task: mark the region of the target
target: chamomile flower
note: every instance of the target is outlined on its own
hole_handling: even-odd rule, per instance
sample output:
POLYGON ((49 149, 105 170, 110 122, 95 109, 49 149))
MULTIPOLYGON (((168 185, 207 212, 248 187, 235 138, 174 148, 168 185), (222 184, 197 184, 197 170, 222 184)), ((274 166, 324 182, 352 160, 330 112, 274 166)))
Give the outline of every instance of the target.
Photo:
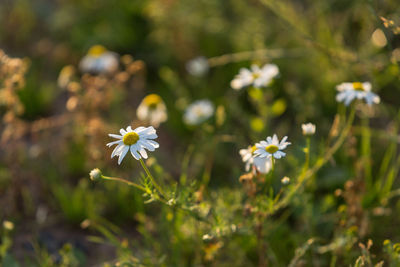
POLYGON ((339 92, 336 97, 337 102, 343 102, 347 106, 355 99, 365 99, 365 100, 368 105, 377 104, 380 102, 380 97, 371 91, 372 85, 371 87, 371 83, 367 82, 362 83, 360 82, 344 82, 346 83, 339 84, 336 88, 339 92))
POLYGON ((256 148, 257 148, 254 153, 257 156, 263 158, 265 157, 278 159, 285 156, 287 154, 281 150, 284 150, 288 145, 292 144, 290 142, 286 142, 287 138, 287 136, 283 137, 281 141, 279 143, 279 139, 275 133, 271 139, 270 135, 266 140, 256 144, 256 148))
POLYGON ((186 64, 186 68, 189 73, 194 76, 201 76, 205 75, 208 71, 209 70, 209 66, 207 58, 200 56, 201 57, 197 57, 191 60, 186 64))
POLYGON ((256 65, 252 65, 250 69, 242 68, 239 72, 231 82, 231 87, 236 90, 242 89, 244 87, 252 85, 256 88, 259 88, 267 86, 272 82, 273 78, 279 74, 279 70, 276 64, 266 64, 261 68, 256 65))
POLYGON ((246 163, 245 167, 246 171, 249 171, 251 166, 253 166, 255 170, 256 170, 261 173, 265 174, 269 172, 272 168, 272 164, 271 159, 266 157, 262 158, 260 157, 256 157, 254 153, 257 148, 255 147, 257 146, 250 146, 246 149, 241 149, 239 152, 242 158, 242 161, 246 163))
POLYGON ((136 112, 137 116, 140 120, 148 122, 155 127, 158 127, 161 123, 166 121, 168 117, 167 112, 166 106, 164 102, 160 96, 156 94, 150 94, 145 97, 142 101, 138 107, 136 112))
POLYGON ((201 123, 202 123, 208 119, 214 114, 214 110, 215 110, 214 106, 209 100, 205 99, 201 100, 198 100, 189 105, 186 109, 183 118, 184 122, 189 125, 197 125, 201 123))
POLYGON ((307 136, 314 135, 316 130, 316 126, 314 124, 310 123, 305 123, 307 124, 302 124, 302 129, 303 135, 307 136))
POLYGON ((156 130, 152 126, 148 127, 139 127, 133 130, 130 125, 125 129, 120 129, 120 135, 113 134, 109 134, 109 136, 119 140, 108 143, 107 146, 110 147, 117 144, 112 153, 110 157, 119 156, 118 163, 119 165, 130 150, 131 155, 137 160, 141 159, 142 157, 146 159, 148 157, 145 149, 152 151, 159 147, 159 144, 152 139, 157 138, 156 130))
POLYGON ((118 69, 119 61, 118 56, 116 53, 109 51, 104 47, 100 45, 96 45, 91 47, 86 55, 82 59, 80 62, 79 67, 82 72, 95 73, 93 74, 106 73, 111 73, 118 69))

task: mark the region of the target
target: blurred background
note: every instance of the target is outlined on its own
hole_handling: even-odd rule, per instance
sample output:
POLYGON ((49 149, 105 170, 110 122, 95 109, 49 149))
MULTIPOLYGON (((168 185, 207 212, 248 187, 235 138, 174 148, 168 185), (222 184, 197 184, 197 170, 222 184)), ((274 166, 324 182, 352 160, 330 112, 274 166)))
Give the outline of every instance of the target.
POLYGON ((358 243, 373 239, 376 254, 385 259, 382 244, 386 238, 399 241, 398 199, 389 202, 398 184, 398 134, 400 95, 399 71, 400 51, 400 7, 397 0, 380 1, 344 0, 322 1, 300 0, 232 0, 226 1, 198 0, 113 0, 1 0, 0 5, 0 219, 3 223, 0 255, 4 266, 96 266, 106 262, 112 267, 116 259, 128 259, 156 266, 220 266, 233 261, 235 266, 257 265, 257 251, 253 235, 244 233, 227 237, 222 241, 204 242, 202 236, 217 229, 199 226, 181 214, 155 203, 144 204, 142 194, 133 188, 110 182, 92 183, 87 173, 96 166, 109 175, 135 180, 141 173, 140 165, 129 156, 119 167, 105 144, 112 141, 107 135, 127 126, 149 125, 137 117, 136 110, 144 97, 152 93, 160 95, 167 107, 168 119, 157 128, 159 149, 152 153, 148 163, 161 182, 194 188, 191 196, 199 202, 214 203, 226 218, 221 218, 220 225, 240 224, 243 215, 237 207, 243 205, 242 186, 238 179, 245 170, 238 151, 275 133, 280 137, 288 135, 293 146, 277 168, 278 177, 296 177, 295 170, 304 160, 302 148, 305 144, 299 125, 309 121, 317 124, 317 133, 312 140, 315 155, 324 150, 338 107, 335 86, 342 82, 371 81, 374 92, 380 95, 382 104, 374 108, 360 109, 357 124, 334 160, 321 170, 315 183, 302 192, 287 213, 270 219, 267 237, 271 262, 277 266, 287 266, 311 237, 320 242, 320 247, 304 253, 308 266, 337 266, 353 263, 360 253, 358 243), (280 74, 269 87, 262 90, 234 91, 229 84, 241 67, 274 63, 279 67, 280 74), (187 104, 200 99, 209 99, 215 107, 215 115, 205 123, 195 126, 185 125, 182 119, 187 104), (96 53, 95 45, 100 52, 108 51, 119 61, 111 71, 84 71, 81 59, 96 53), (200 71, 191 65, 194 59, 200 60, 200 71))

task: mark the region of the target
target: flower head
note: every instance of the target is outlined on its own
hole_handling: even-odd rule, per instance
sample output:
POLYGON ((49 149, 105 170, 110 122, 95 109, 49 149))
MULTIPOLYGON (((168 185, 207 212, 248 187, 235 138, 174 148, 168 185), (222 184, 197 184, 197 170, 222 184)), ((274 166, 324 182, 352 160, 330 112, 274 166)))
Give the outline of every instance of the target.
POLYGON ((307 136, 314 135, 316 130, 316 125, 311 123, 305 123, 307 124, 302 124, 302 129, 303 135, 307 136))
POLYGON ((380 101, 380 97, 371 91, 372 85, 371 87, 371 83, 367 82, 361 83, 362 82, 357 82, 349 83, 351 82, 346 82, 338 85, 336 88, 339 92, 336 97, 337 102, 343 102, 347 106, 355 99, 365 99, 365 100, 368 105, 372 105, 373 103, 378 104, 380 101))
POLYGON ((137 116, 140 120, 149 122, 149 123, 155 127, 158 127, 161 123, 166 121, 168 117, 165 103, 164 102, 160 96, 156 94, 150 94, 145 97, 140 104, 137 109, 137 116))
POLYGON ((89 174, 91 180, 93 181, 97 181, 101 179, 102 173, 100 169, 96 168, 92 170, 91 171, 89 174))
POLYGON ((281 181, 283 185, 286 185, 290 183, 290 178, 286 176, 282 178, 281 181))
POLYGON ((95 73, 93 74, 106 73, 111 73, 115 71, 118 67, 119 63, 118 55, 116 53, 109 51, 104 47, 100 45, 95 45, 90 48, 87 54, 82 59, 80 62, 79 67, 82 72, 95 73))
POLYGON ((263 158, 265 157, 278 159, 285 156, 287 154, 281 150, 284 150, 288 145, 292 144, 290 142, 286 142, 287 138, 287 136, 283 137, 280 143, 279 140, 276 134, 275 133, 271 139, 270 135, 266 140, 256 144, 256 148, 257 148, 254 153, 259 157, 263 158))
POLYGON ((183 119, 186 124, 191 125, 197 125, 205 121, 211 117, 214 113, 214 106, 209 100, 203 99, 205 100, 198 100, 189 105, 186 109, 184 115, 183 119))
POLYGON ((120 164, 129 150, 133 157, 137 160, 141 159, 142 157, 146 159, 148 157, 145 149, 152 151, 159 147, 159 144, 152 139, 157 138, 156 130, 152 126, 148 127, 139 127, 133 130, 130 125, 125 129, 120 129, 121 135, 113 134, 109 134, 110 137, 118 139, 119 140, 108 143, 107 146, 117 145, 112 152, 111 157, 118 156, 118 164, 120 164))
POLYGON ((266 64, 261 68, 256 65, 252 65, 250 69, 242 68, 239 72, 231 82, 231 87, 236 90, 242 89, 242 88, 247 86, 252 85, 256 88, 264 87, 269 85, 275 76, 276 77, 279 73, 279 68, 274 64, 266 64))
POLYGON ((194 76, 201 76, 205 75, 208 71, 209 70, 209 66, 207 58, 200 56, 201 57, 197 57, 191 60, 186 64, 186 68, 189 73, 194 76))
POLYGON ((242 158, 242 161, 246 163, 246 171, 249 171, 251 166, 253 166, 254 170, 256 170, 261 173, 265 174, 269 172, 270 171, 272 167, 272 163, 270 158, 266 157, 262 158, 255 155, 254 153, 256 149, 257 149, 255 145, 254 146, 250 146, 246 149, 241 149, 239 152, 242 158))

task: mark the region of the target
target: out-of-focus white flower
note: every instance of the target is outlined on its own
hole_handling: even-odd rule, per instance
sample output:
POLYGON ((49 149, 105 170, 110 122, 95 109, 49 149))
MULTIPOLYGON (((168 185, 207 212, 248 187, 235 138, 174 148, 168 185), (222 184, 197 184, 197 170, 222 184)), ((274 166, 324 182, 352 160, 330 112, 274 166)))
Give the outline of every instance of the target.
POLYGON ((256 65, 252 65, 250 70, 245 68, 241 68, 239 72, 231 82, 231 87, 236 90, 242 89, 244 87, 252 85, 256 88, 264 87, 269 85, 275 76, 276 77, 279 73, 279 68, 274 64, 266 64, 261 68, 256 65))
POLYGON ((343 102, 347 106, 355 99, 365 99, 365 100, 368 105, 372 105, 373 103, 377 104, 380 103, 380 97, 374 93, 371 92, 371 87, 372 89, 371 83, 367 82, 362 83, 360 82, 346 82, 338 85, 336 88, 339 92, 336 97, 337 102, 343 102))
POLYGON ((60 72, 57 83, 60 88, 66 88, 71 81, 75 72, 75 67, 71 65, 66 65, 68 66, 64 66, 60 72))
POLYGON ((12 231, 14 228, 14 223, 10 221, 6 220, 4 221, 3 222, 3 227, 5 230, 12 231))
POLYGON ((168 118, 166 106, 162 99, 159 95, 155 94, 150 94, 145 97, 142 101, 138 107, 136 112, 137 116, 140 120, 149 122, 152 126, 157 127, 161 124, 159 123, 165 122, 168 118))
POLYGON ((117 145, 112 152, 111 157, 118 156, 118 164, 120 164, 129 150, 133 157, 137 160, 141 159, 142 157, 146 159, 148 157, 145 149, 152 151, 159 147, 159 144, 152 139, 157 138, 156 130, 152 126, 148 127, 139 127, 133 130, 130 125, 125 129, 120 129, 120 135, 113 134, 109 134, 110 137, 118 139, 119 140, 108 143, 107 146, 117 145))
POLYGON ((107 73, 111 73, 117 70, 119 63, 119 58, 117 54, 113 52, 109 51, 103 46, 99 45, 95 45, 90 48, 86 56, 84 56, 80 62, 79 67, 82 72, 94 73, 95 74, 107 73))
POLYGON ((290 183, 290 178, 286 176, 282 178, 281 181, 283 185, 286 185, 290 183))
POLYGON ((213 104, 208 100, 206 99, 202 99, 204 100, 198 100, 189 105, 186 109, 183 118, 184 122, 189 125, 197 125, 205 121, 211 117, 214 113, 215 109, 213 104))
POLYGON ((96 181, 100 180, 102 175, 102 173, 100 169, 96 168, 92 170, 91 171, 89 174, 91 180, 96 181))
POLYGON ((263 158, 265 157, 278 159, 285 156, 287 154, 281 150, 284 150, 288 145, 292 144, 290 142, 286 142, 287 138, 287 136, 283 137, 280 143, 279 140, 276 134, 274 134, 272 138, 269 135, 266 140, 267 141, 260 141, 262 142, 256 144, 257 149, 254 153, 259 157, 263 158))
POLYGON ((316 125, 315 125, 311 123, 305 123, 307 124, 302 124, 302 129, 303 135, 307 136, 310 135, 314 135, 316 130, 316 125))
POLYGON ((245 164, 246 163, 245 167, 246 171, 249 171, 250 169, 250 167, 253 163, 253 153, 256 149, 255 145, 254 147, 250 146, 246 149, 240 149, 239 152, 240 156, 241 154, 242 160, 245 164))
POLYGON ((256 170, 261 173, 264 174, 268 173, 271 169, 272 167, 272 163, 270 158, 266 157, 263 158, 255 156, 254 152, 257 149, 256 146, 250 146, 246 149, 241 149, 239 152, 240 156, 241 154, 242 160, 247 164, 245 165, 246 171, 249 171, 251 166, 253 166, 255 170, 256 170))
POLYGON ((201 56, 193 59, 188 62, 187 61, 186 68, 187 70, 191 75, 196 76, 202 76, 206 74, 209 70, 209 66, 207 58, 201 56))

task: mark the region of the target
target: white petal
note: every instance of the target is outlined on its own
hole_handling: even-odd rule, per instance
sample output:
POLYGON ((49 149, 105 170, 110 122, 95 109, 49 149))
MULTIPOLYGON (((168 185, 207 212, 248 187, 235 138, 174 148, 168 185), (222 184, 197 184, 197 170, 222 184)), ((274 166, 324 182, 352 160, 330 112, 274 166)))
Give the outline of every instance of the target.
POLYGON ((114 141, 106 144, 106 146, 110 147, 115 144, 122 144, 123 143, 122 140, 116 140, 118 141, 114 141))
POLYGON ((131 146, 130 151, 131 155, 137 160, 139 160, 141 158, 139 154, 138 155, 137 151, 134 146, 131 146))
POLYGON ((127 133, 122 127, 120 130, 121 135, 125 135, 127 133))
POLYGON ((119 155, 121 149, 126 145, 122 144, 119 144, 121 145, 116 146, 113 151, 111 155, 111 159, 112 158, 117 155, 119 155))
POLYGON ((126 131, 128 132, 132 132, 133 131, 131 127, 132 126, 128 126, 126 131))
POLYGON ((129 146, 124 146, 124 147, 121 152, 119 156, 118 163, 119 164, 120 164, 125 156, 129 150, 129 146))
POLYGON ((146 141, 154 147, 154 148, 158 148, 159 146, 160 145, 156 142, 152 140, 148 140, 146 141))
POLYGON ((138 144, 143 147, 150 151, 154 151, 155 149, 155 147, 147 142, 149 141, 147 140, 143 141, 139 141, 138 144))
POLYGON ((109 134, 110 137, 118 139, 122 139, 124 137, 119 135, 113 134, 109 134))
POLYGON ((139 152, 144 159, 147 159, 148 157, 148 156, 145 150, 143 149, 142 148, 139 152))

